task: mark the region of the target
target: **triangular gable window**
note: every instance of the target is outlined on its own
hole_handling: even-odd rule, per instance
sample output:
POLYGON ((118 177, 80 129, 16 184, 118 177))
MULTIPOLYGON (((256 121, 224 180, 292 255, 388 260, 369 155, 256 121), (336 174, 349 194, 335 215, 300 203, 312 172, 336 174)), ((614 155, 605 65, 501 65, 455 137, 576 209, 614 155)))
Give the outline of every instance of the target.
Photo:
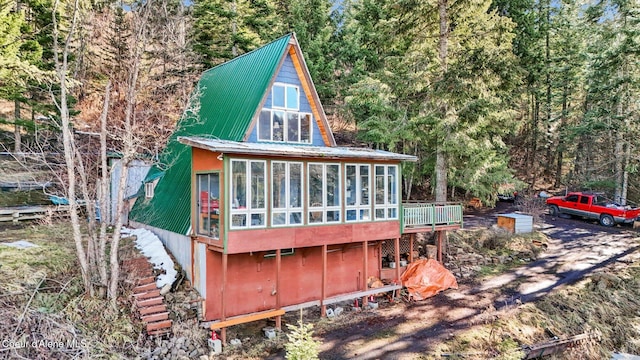
POLYGON ((311 143, 312 115, 309 113, 299 112, 300 102, 300 90, 298 86, 287 84, 277 83, 272 87, 271 105, 271 109, 264 108, 261 112, 258 124, 258 141, 264 141, 302 143, 311 143))

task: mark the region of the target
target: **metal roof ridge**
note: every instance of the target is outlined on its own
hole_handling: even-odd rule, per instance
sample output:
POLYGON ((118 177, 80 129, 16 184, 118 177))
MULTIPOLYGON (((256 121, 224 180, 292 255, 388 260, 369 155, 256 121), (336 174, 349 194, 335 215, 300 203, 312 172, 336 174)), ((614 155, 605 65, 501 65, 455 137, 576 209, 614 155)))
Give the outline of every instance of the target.
POLYGON ((289 33, 276 39, 268 43, 258 47, 248 52, 235 57, 215 66, 204 71, 203 72, 202 74, 208 73, 208 72, 234 62, 237 60, 241 59, 268 46, 279 41, 280 41, 286 37, 290 37, 294 34, 293 33, 289 33))

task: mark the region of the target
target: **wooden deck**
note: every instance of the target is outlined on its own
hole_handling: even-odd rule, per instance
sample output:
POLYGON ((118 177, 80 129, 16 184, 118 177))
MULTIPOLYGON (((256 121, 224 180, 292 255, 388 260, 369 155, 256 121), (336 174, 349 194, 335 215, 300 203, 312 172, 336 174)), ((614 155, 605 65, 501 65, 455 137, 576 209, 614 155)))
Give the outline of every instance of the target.
POLYGON ((413 233, 444 230, 453 230, 462 228, 463 222, 463 208, 461 204, 416 203, 403 203, 402 212, 402 233, 413 233))
POLYGON ((34 206, 14 207, 0 208, 0 222, 9 222, 18 223, 19 221, 40 219, 50 215, 68 211, 69 207, 66 205, 61 205, 59 206, 34 206))

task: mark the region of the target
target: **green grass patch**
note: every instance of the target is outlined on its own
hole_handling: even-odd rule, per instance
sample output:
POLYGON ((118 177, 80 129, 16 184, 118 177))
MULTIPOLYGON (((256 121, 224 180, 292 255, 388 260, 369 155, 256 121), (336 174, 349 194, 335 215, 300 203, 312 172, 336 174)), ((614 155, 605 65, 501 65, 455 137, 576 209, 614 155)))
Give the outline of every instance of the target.
POLYGON ((0 190, 0 207, 24 206, 31 205, 51 205, 51 202, 48 196, 41 190, 17 191, 4 191, 0 190))
POLYGON ((25 240, 38 246, 33 248, 21 249, 0 245, 0 276, 4 284, 0 288, 0 339, 36 341, 44 340, 64 346, 28 346, 15 351, 23 358, 94 358, 98 356, 105 358, 128 358, 135 355, 135 345, 142 328, 131 320, 128 306, 113 308, 107 300, 87 297, 82 284, 70 223, 60 222, 46 225, 28 225, 21 228, 4 229, 2 242, 25 240))

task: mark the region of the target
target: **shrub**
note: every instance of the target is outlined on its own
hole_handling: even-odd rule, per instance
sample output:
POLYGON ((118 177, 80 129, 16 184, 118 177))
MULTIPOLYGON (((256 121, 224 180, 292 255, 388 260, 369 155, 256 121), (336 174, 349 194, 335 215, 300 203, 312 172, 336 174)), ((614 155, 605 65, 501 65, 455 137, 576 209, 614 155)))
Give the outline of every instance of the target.
POLYGON ((287 360, 306 360, 319 359, 319 350, 320 342, 313 339, 313 324, 304 324, 301 318, 296 325, 287 324, 287 326, 291 331, 291 333, 287 334, 288 342, 285 346, 287 360))

